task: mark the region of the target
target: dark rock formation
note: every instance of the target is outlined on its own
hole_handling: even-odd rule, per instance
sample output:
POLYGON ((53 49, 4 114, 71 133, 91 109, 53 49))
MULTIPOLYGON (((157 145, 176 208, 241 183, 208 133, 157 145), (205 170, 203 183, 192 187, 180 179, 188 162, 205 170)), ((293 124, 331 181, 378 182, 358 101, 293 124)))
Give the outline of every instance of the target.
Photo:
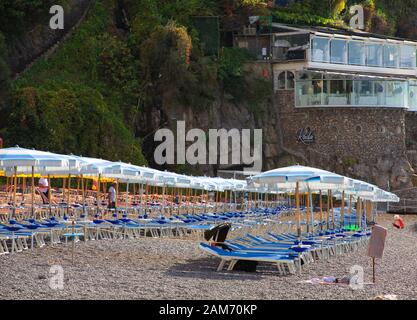
POLYGON ((92 0, 69 0, 68 5, 64 12, 64 18, 65 24, 63 30, 52 30, 49 26, 49 19, 42 25, 36 25, 10 44, 8 50, 8 61, 12 74, 15 75, 25 70, 27 66, 42 55, 61 40, 80 20, 83 16, 89 5, 92 0))

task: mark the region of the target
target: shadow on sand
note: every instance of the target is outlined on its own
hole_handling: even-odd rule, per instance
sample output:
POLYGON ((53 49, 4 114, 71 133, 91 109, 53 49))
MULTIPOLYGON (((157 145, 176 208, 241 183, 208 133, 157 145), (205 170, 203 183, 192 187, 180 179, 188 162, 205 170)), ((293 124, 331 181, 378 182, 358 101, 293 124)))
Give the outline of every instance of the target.
POLYGON ((224 271, 216 272, 219 263, 219 259, 207 258, 199 258, 201 259, 189 260, 184 263, 177 263, 170 267, 166 272, 167 275, 175 277, 198 278, 203 279, 232 280, 243 280, 245 281, 250 280, 257 281, 261 279, 265 276, 278 275, 278 273, 273 269, 267 266, 263 265, 258 266, 257 272, 227 271, 225 267, 224 271))

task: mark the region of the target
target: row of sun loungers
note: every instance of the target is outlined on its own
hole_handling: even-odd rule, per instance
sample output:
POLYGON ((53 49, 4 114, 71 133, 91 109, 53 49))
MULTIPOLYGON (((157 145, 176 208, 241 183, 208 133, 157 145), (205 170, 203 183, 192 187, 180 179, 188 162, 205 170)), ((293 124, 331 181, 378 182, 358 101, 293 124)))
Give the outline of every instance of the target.
POLYGON ((343 229, 331 231, 330 230, 313 234, 306 234, 302 235, 301 239, 293 234, 278 234, 269 232, 261 236, 257 236, 250 234, 231 240, 224 240, 224 242, 204 243, 200 243, 200 248, 206 252, 221 259, 217 271, 221 271, 228 264, 227 270, 233 270, 238 261, 250 261, 275 264, 280 274, 291 274, 295 273, 297 269, 301 270, 302 265, 336 256, 355 251, 366 244, 370 236, 370 232, 365 230, 360 232, 351 232, 343 229))
POLYGON ((270 217, 289 210, 285 205, 272 209, 258 209, 248 212, 230 212, 199 214, 186 214, 167 217, 162 216, 151 218, 146 215, 140 215, 135 218, 128 218, 127 212, 114 212, 111 219, 105 219, 96 214, 93 219, 88 219, 86 215, 81 215, 73 227, 71 219, 64 215, 62 218, 53 216, 45 219, 26 219, 18 221, 13 219, 0 222, 0 255, 5 254, 19 252, 36 247, 43 247, 47 243, 53 245, 68 241, 68 234, 75 231, 79 233, 77 240, 81 238, 86 241, 99 240, 136 238, 145 237, 185 237, 195 235, 199 236, 206 230, 222 222, 231 222, 234 229, 253 228, 262 223, 263 219, 270 217), (122 217, 118 218, 121 213, 122 217))

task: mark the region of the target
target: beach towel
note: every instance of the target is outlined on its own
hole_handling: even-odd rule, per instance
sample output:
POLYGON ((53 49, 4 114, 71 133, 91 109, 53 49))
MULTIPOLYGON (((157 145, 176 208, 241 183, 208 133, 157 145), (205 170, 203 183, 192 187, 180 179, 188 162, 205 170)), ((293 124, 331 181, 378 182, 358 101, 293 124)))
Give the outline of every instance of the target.
MULTIPOLYGON (((350 285, 351 280, 353 276, 348 275, 339 279, 339 278, 328 276, 320 278, 313 278, 309 280, 299 281, 298 283, 306 284, 325 285, 350 285)), ((364 283, 364 285, 370 285, 374 283, 364 283)))

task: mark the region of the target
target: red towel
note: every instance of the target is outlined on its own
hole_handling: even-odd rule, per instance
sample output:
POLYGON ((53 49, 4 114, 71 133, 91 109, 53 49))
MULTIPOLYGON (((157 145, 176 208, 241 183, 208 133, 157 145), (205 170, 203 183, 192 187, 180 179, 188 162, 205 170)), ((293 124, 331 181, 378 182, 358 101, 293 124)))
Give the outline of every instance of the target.
POLYGON ((398 218, 393 224, 395 228, 396 227, 398 229, 404 229, 405 225, 403 220, 402 218, 398 218))

